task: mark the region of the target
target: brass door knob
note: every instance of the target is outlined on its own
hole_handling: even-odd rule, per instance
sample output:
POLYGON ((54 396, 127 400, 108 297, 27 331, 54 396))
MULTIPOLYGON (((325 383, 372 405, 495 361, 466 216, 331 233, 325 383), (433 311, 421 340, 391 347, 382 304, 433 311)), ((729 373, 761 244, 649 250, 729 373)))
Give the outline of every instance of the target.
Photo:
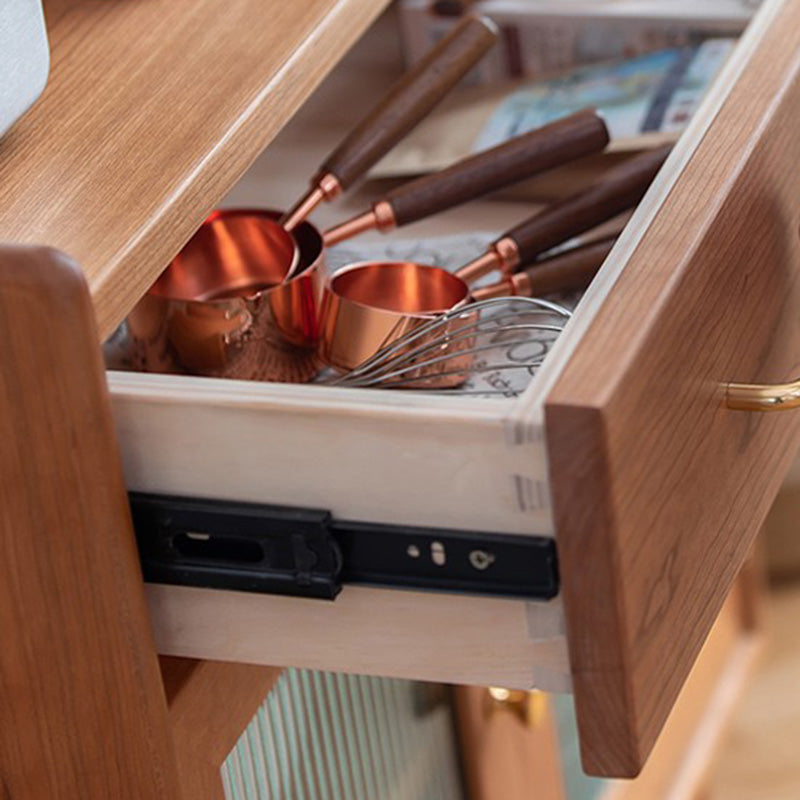
POLYGON ((508 689, 500 687, 490 687, 486 689, 485 706, 487 716, 492 717, 498 713, 512 713, 528 730, 536 730, 545 718, 547 707, 547 697, 545 693, 535 690, 529 691, 508 689))

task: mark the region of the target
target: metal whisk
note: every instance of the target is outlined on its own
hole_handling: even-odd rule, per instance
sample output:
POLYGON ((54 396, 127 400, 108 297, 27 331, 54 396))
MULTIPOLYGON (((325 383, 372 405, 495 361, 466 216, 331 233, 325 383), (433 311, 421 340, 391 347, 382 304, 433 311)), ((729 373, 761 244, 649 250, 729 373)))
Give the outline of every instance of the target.
MULTIPOLYGON (((452 389, 462 386, 472 375, 511 370, 525 370, 533 376, 572 314, 567 308, 539 298, 503 297, 476 302, 458 309, 451 310, 416 325, 407 333, 352 370, 324 381, 326 385, 346 387, 415 388, 435 391, 452 389), (504 349, 507 358, 485 361, 504 349), (508 357, 511 350, 516 354, 513 359, 508 357)), ((463 393, 478 394, 510 394, 508 386, 498 389, 487 388, 463 393)))

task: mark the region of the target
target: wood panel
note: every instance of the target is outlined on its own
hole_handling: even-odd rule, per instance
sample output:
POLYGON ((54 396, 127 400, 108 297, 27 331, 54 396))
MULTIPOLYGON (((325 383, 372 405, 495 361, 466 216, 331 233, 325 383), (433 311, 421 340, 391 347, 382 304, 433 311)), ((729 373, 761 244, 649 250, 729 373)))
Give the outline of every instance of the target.
POLYGON ((798 285, 800 198, 797 187, 800 140, 793 134, 800 122, 800 5, 774 0, 765 4, 755 23, 760 41, 693 155, 680 169, 671 191, 627 262, 548 398, 546 416, 564 598, 584 766, 592 774, 632 776, 641 769, 768 510, 800 440, 800 414, 761 416, 725 410, 723 385, 730 380, 766 382, 791 378, 800 364, 800 289, 798 285))
POLYGON ((4 800, 52 799, 131 800, 180 797, 165 700, 143 594, 143 586, 117 450, 90 299, 79 268, 60 254, 42 249, 1 247, 0 252, 0 486, 0 793, 4 800))
POLYGON ((487 689, 480 687, 460 687, 455 689, 456 710, 463 766, 470 800, 522 800, 529 797, 538 800, 564 800, 565 796, 561 770, 558 739, 554 717, 547 695, 541 695, 541 715, 533 725, 527 725, 511 711, 502 709, 489 713, 486 702, 487 689))
POLYGON ((314 599, 159 584, 146 584, 158 651, 164 655, 217 659, 254 664, 289 666, 439 682, 471 684, 494 682, 504 686, 528 688, 535 686, 556 691, 569 690, 568 664, 565 639, 557 634, 561 610, 558 605, 443 593, 404 591, 347 585, 333 603, 314 599), (540 626, 541 637, 533 639, 531 631, 540 626))
POLYGON ((160 662, 168 702, 183 797, 207 800, 225 800, 220 770, 222 765, 281 673, 280 669, 242 664, 181 658, 161 657, 160 662))
POLYGON ((211 210, 385 4, 382 0, 308 0, 299 4, 272 0, 172 0, 168 2, 107 2, 103 0, 50 0, 45 7, 52 53, 50 80, 41 99, 0 142, 0 242, 52 245, 72 255, 82 266, 92 291, 101 337, 109 334, 211 210))

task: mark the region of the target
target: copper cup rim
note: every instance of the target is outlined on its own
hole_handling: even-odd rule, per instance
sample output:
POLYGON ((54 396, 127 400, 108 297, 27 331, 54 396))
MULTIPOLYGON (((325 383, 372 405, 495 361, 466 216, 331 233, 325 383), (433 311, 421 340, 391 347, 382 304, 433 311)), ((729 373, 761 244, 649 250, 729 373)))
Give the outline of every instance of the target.
MULTIPOLYGON (((234 304, 251 304, 282 290, 291 284, 309 276, 320 266, 325 251, 322 234, 315 225, 308 221, 304 221, 297 227, 310 233, 319 242, 313 246, 317 251, 314 258, 299 270, 294 268, 301 256, 302 248, 294 234, 286 232, 295 243, 295 257, 285 270, 285 274, 290 274, 289 279, 274 284, 247 295, 213 298, 177 296, 157 290, 159 282, 180 256, 176 255, 147 292, 147 296, 156 297, 168 302, 192 304, 224 308, 234 304)), ((196 230, 193 237, 203 228, 217 221, 229 218, 251 217, 277 225, 277 221, 284 212, 274 209, 251 207, 227 207, 212 210, 196 230)))
POLYGON ((408 319, 431 320, 450 310, 455 310, 468 305, 471 298, 470 288, 463 280, 450 271, 438 266, 422 264, 417 262, 396 260, 397 261, 366 261, 354 262, 340 268, 327 278, 325 292, 337 298, 339 302, 345 302, 369 313, 394 319, 399 317, 408 319), (436 275, 463 291, 454 303, 444 306, 416 311, 386 308, 350 297, 346 292, 338 291, 335 285, 338 280, 355 271, 369 268, 390 269, 395 266, 412 267, 416 273, 436 275))

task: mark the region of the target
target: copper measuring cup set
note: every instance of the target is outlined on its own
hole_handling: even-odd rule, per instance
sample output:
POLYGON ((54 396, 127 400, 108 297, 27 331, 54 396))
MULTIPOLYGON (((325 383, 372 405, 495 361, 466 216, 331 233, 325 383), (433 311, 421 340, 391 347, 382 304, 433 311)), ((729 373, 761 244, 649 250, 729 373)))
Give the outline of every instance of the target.
MULTIPOLYGON (((601 267, 616 241, 615 234, 540 260, 500 282, 472 291, 469 302, 428 314, 406 315, 386 338, 386 342, 355 366, 324 381, 329 385, 348 387, 416 388, 430 390, 450 389, 462 386, 472 374, 537 368, 548 351, 547 338, 551 340, 561 332, 571 313, 562 306, 540 299, 541 295, 586 288, 601 267), (504 363, 489 363, 477 359, 510 344, 515 352, 514 358, 508 354, 504 363), (519 348, 524 348, 525 357, 519 358, 519 348)), ((507 389, 488 390, 484 387, 477 394, 507 394, 507 389)))
POLYGON ((321 202, 331 200, 357 180, 432 110, 454 85, 487 53, 497 39, 497 27, 486 18, 467 17, 401 80, 328 157, 312 179, 310 189, 289 212, 255 209, 220 210, 211 215, 127 318, 133 365, 146 371, 195 373, 208 376, 305 382, 319 370, 316 353, 319 305, 324 279, 322 234, 304 218, 321 202))
MULTIPOLYGON (((146 371, 181 372, 218 377, 295 382, 310 381, 322 367, 320 359, 342 371, 352 367, 420 320, 469 301, 469 282, 498 267, 507 273, 578 232, 593 226, 593 207, 611 201, 606 219, 616 213, 613 199, 622 191, 635 192, 624 179, 614 191, 590 191, 556 213, 540 215, 497 241, 490 251, 455 275, 437 268, 419 265, 371 264, 349 266, 326 280, 324 265, 325 247, 373 227, 385 232, 580 157, 603 150, 609 139, 604 122, 592 111, 581 112, 394 190, 364 213, 322 234, 304 217, 320 203, 333 198, 361 176, 413 127, 490 47, 497 35, 492 25, 479 18, 468 18, 409 73, 324 162, 306 195, 287 213, 262 209, 229 209, 214 211, 127 318, 134 366, 146 371)), ((502 291, 524 293, 522 277, 502 291)), ((557 264, 552 276, 567 275, 557 264)))
POLYGON ((320 368, 317 346, 319 338, 319 308, 324 282, 323 237, 311 223, 301 222, 290 236, 278 223, 280 212, 256 209, 226 209, 213 212, 126 318, 131 358, 134 368, 150 372, 175 372, 225 378, 305 382, 314 377, 320 368), (280 231, 289 237, 291 249, 283 240, 280 231), (287 280, 288 270, 297 268, 297 273, 287 280))
MULTIPOLYGON (((554 264, 537 264, 537 259, 552 248, 599 225, 636 205, 644 194, 669 153, 669 146, 641 154, 616 167, 594 185, 536 214, 495 240, 483 254, 454 272, 439 267, 407 262, 369 262, 350 265, 335 272, 326 285, 322 314, 323 329, 321 342, 323 361, 341 371, 352 370, 372 357, 376 352, 407 335, 414 326, 423 324, 436 315, 468 305, 473 299, 510 295, 566 289, 589 276, 589 268, 603 252, 601 244, 591 247, 570 259, 556 259, 554 264), (495 286, 473 292, 470 285, 496 270, 505 278, 495 286), (536 275, 542 267, 547 280, 539 282, 536 275), (519 277, 513 274, 523 268, 527 269, 519 277)), ((440 341, 444 341, 444 331, 436 330, 440 341)), ((455 317, 459 326, 466 317, 455 317)))
MULTIPOLYGON (((128 325, 136 366, 147 371, 185 371, 209 376, 299 382, 311 379, 321 367, 317 347, 323 334, 321 306, 324 282, 324 236, 309 222, 301 222, 293 231, 299 253, 295 274, 287 278, 290 258, 286 231, 277 224, 279 212, 265 210, 225 209, 212 214, 130 315, 128 325)), ((601 118, 587 110, 462 161, 451 167, 398 188, 374 204, 390 212, 393 227, 404 225, 584 155, 604 149, 609 135, 601 118)), ((361 223, 346 230, 348 237, 366 229, 361 223)), ((340 227, 333 229, 337 242, 346 238, 340 227)))

